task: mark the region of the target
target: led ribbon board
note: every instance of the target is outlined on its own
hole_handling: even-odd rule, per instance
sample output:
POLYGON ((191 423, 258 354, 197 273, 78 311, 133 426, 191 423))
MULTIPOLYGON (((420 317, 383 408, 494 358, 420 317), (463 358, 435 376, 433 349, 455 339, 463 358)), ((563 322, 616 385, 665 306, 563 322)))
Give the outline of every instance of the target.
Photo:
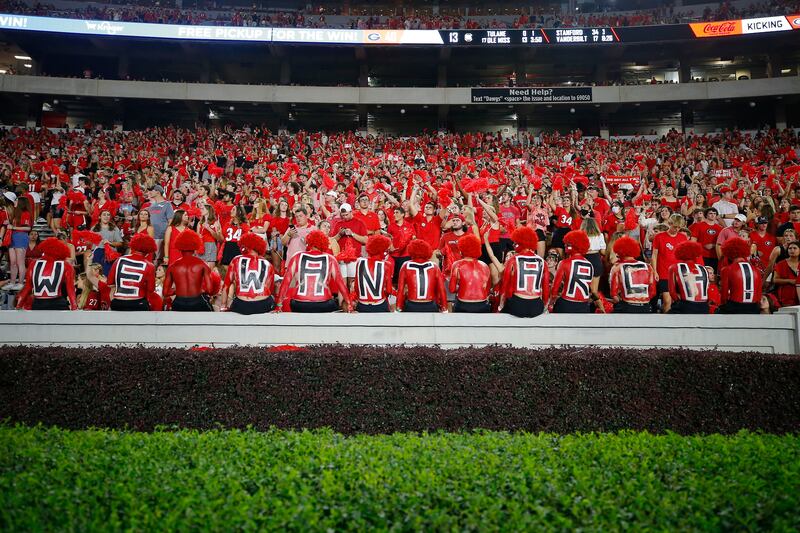
POLYGON ((0 14, 0 30, 15 30, 109 37, 122 37, 211 41, 292 43, 297 44, 471 46, 490 47, 568 45, 608 45, 616 43, 653 42, 759 34, 797 30, 800 26, 800 15, 782 16, 698 23, 650 26, 580 28, 448 30, 381 30, 247 27, 166 24, 87 20, 7 14, 0 14))

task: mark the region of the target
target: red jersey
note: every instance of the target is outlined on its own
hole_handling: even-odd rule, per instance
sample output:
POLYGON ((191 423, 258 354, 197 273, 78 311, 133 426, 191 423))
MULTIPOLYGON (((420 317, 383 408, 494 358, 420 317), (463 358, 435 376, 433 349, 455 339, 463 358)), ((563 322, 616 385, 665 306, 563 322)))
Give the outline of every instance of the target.
POLYGON ((417 302, 426 302, 435 301, 441 310, 447 309, 447 303, 444 278, 439 267, 430 261, 422 262, 407 261, 400 269, 398 280, 397 295, 397 307, 402 310, 406 300, 417 302))
POLYGON ((766 233, 762 236, 756 231, 752 231, 750 234, 750 239, 751 243, 756 245, 758 255, 764 260, 768 259, 774 249, 777 245, 777 239, 773 234, 766 233))
POLYGON ((663 232, 656 235, 653 240, 652 247, 653 252, 658 251, 656 269, 659 279, 665 279, 668 275, 669 270, 671 266, 677 263, 677 259, 675 255, 675 251, 678 245, 688 240, 688 238, 685 234, 680 232, 673 236, 667 232, 663 232))
POLYGON ((228 225, 224 227, 222 232, 224 240, 227 242, 238 242, 242 235, 250 231, 250 226, 247 224, 242 224, 240 225, 228 225))
POLYGON ((36 260, 27 271, 24 287, 17 297, 19 301, 25 301, 30 295, 35 299, 53 299, 64 297, 68 299, 71 309, 76 309, 75 281, 75 273, 72 265, 63 260, 55 260, 48 258, 42 258, 36 260))
POLYGON ((531 252, 521 254, 509 254, 506 259, 502 282, 502 293, 506 299, 516 295, 526 299, 541 299, 546 302, 549 298, 550 280, 550 275, 543 259, 539 256, 531 252))
POLYGON ((475 259, 468 258, 457 261, 452 267, 452 273, 449 282, 449 291, 456 294, 457 298, 461 301, 470 302, 474 302, 487 300, 492 287, 491 276, 491 272, 488 266, 484 263, 475 259))
POLYGON ((361 257, 356 260, 355 271, 355 281, 351 295, 352 301, 370 305, 382 303, 389 295, 393 294, 392 278, 394 270, 394 262, 393 258, 381 259, 374 257, 361 257))
POLYGON ((680 300, 697 303, 706 303, 708 300, 709 277, 705 267, 692 261, 678 262, 670 266, 667 277, 670 294, 674 302, 680 300))
POLYGON ((610 296, 624 302, 632 304, 644 304, 649 303, 656 293, 656 285, 655 276, 652 266, 642 261, 629 259, 618 262, 612 269, 610 275, 610 296))
POLYGON ((265 259, 254 255, 247 254, 234 257, 229 265, 224 283, 225 291, 233 285, 236 297, 245 297, 251 299, 259 299, 266 298, 272 295, 274 290, 274 270, 271 263, 265 259))
MULTIPOLYGON (((760 303, 762 295, 762 278, 760 272, 756 269, 746 260, 739 259, 735 261, 722 271, 720 288, 721 300, 723 304, 729 301, 745 304, 760 303)), ((793 284, 788 286, 794 288, 793 284)))
POLYGON ((335 293, 341 294, 349 307, 350 303, 349 293, 342 278, 337 260, 331 254, 315 251, 308 251, 295 254, 286 266, 286 272, 280 288, 278 303, 283 303, 293 283, 292 299, 303 302, 322 302, 332 299, 335 293))
POLYGON ((100 310, 108 310, 110 306, 110 293, 109 286, 101 281, 98 284, 98 289, 90 291, 83 310, 91 310, 95 311, 100 310))
POLYGON ((723 228, 719 223, 710 224, 707 221, 697 222, 688 227, 696 241, 704 247, 703 253, 703 258, 716 258, 717 256, 715 246, 713 246, 709 249, 704 248, 707 244, 715 245, 720 232, 721 232, 723 228))
POLYGON ((572 217, 569 212, 564 208, 558 205, 554 212, 556 219, 554 225, 558 228, 570 228, 574 230, 579 229, 582 223, 582 220, 580 216, 572 217))
POLYGON ((591 282, 594 276, 594 267, 585 257, 579 254, 575 254, 559 263, 554 279, 552 290, 552 294, 556 294, 561 287, 560 297, 565 300, 572 302, 587 303, 591 300, 591 282))
POLYGON ((113 264, 109 273, 108 284, 114 287, 112 298, 126 300, 133 300, 145 298, 155 290, 155 266, 140 253, 132 253, 118 258, 113 264))

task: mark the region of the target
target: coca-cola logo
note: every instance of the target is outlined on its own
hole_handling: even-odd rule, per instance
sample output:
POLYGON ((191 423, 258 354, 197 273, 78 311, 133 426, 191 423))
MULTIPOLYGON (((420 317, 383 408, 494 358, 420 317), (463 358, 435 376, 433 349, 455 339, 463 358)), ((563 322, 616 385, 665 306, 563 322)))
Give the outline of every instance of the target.
POLYGON ((742 20, 730 20, 728 21, 691 23, 690 25, 692 30, 696 37, 715 37, 731 35, 737 35, 742 33, 742 20))
POLYGON ((732 33, 736 31, 736 23, 732 21, 726 21, 728 22, 710 23, 706 24, 703 29, 704 33, 711 34, 717 34, 719 35, 732 33))

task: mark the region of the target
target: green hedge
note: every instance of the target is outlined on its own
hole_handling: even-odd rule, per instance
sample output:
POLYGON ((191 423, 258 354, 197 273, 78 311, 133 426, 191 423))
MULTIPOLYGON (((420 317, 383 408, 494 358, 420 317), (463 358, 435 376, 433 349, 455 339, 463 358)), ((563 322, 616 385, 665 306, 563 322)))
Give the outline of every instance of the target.
POLYGON ((525 531, 585 529, 604 532, 627 528, 673 531, 702 530, 798 530, 800 524, 800 437, 748 434, 685 437, 630 432, 563 436, 482 432, 462 434, 405 434, 347 437, 325 430, 311 432, 191 431, 139 433, 0 427, 0 529, 6 531, 195 530, 422 530, 525 531))
POLYGON ((459 349, 320 346, 297 351, 281 352, 250 348, 203 351, 139 348, 107 348, 85 349, 0 347, 0 420, 81 429, 92 427, 145 430, 164 425, 201 429, 225 428, 296 429, 329 427, 344 434, 473 429, 542 431, 560 433, 629 429, 681 433, 734 433, 742 428, 778 433, 800 431, 800 357, 675 350, 571 349, 522 350, 498 347, 459 349))

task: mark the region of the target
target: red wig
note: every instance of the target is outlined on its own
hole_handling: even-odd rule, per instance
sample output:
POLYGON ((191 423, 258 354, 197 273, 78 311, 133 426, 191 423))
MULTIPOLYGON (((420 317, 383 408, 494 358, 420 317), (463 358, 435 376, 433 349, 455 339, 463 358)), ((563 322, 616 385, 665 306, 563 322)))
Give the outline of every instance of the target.
POLYGON ((575 254, 586 254, 588 251, 590 246, 590 242, 587 234, 581 230, 574 230, 569 232, 564 236, 563 241, 566 250, 570 255, 575 254))
POLYGON ((259 236, 252 233, 248 232, 239 239, 239 246, 242 251, 248 250, 254 252, 258 255, 263 255, 266 251, 267 246, 265 240, 259 236))
POLYGON ((730 261, 739 258, 746 258, 750 256, 751 246, 747 241, 739 237, 735 237, 726 241, 721 247, 723 255, 730 261))
POLYGON ((70 257, 71 251, 68 245, 64 242, 54 237, 50 237, 41 242, 37 247, 38 251, 42 253, 47 259, 62 260, 70 257))
POLYGON ((703 255, 703 248, 697 241, 685 241, 678 245, 675 251, 675 255, 677 259, 689 261, 693 261, 699 258, 703 255))
POLYGON ((203 242, 201 237, 197 233, 192 230, 186 229, 179 234, 175 239, 175 248, 181 251, 188 251, 195 252, 204 247, 203 242))
POLYGON ((626 257, 637 258, 640 254, 641 248, 638 242, 634 239, 628 236, 622 236, 613 244, 613 251, 620 257, 626 257))
POLYGON ((329 247, 329 239, 327 235, 321 231, 317 230, 313 230, 305 238, 307 249, 311 250, 314 249, 320 251, 326 251, 329 247))
POLYGON ((520 249, 535 250, 538 243, 538 236, 532 228, 526 226, 522 226, 517 228, 512 232, 511 239, 520 249))
POLYGON ((366 248, 367 254, 372 257, 383 256, 390 246, 392 241, 386 236, 379 234, 373 234, 367 239, 366 248))
POLYGON ((425 241, 421 239, 414 239, 408 244, 407 251, 413 261, 419 262, 428 261, 431 257, 433 253, 431 246, 425 241))
POLYGON ((130 242, 130 249, 145 255, 151 254, 157 251, 157 245, 154 239, 145 233, 137 233, 132 238, 130 242))
POLYGON ((480 257, 482 252, 480 239, 472 233, 468 233, 459 238, 457 244, 462 256, 469 258, 476 258, 480 257))

